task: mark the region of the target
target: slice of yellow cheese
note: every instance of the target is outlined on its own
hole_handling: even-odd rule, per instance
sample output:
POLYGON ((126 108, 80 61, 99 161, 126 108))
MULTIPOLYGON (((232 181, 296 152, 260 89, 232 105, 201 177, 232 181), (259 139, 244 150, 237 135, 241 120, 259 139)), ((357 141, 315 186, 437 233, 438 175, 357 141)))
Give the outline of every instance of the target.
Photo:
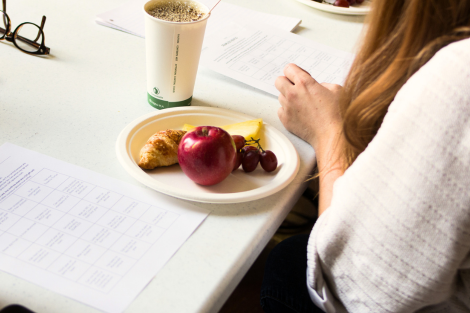
POLYGON ((196 127, 197 126, 195 126, 188 124, 184 124, 183 128, 181 128, 183 129, 181 130, 188 131, 196 127))
POLYGON ((227 125, 220 127, 225 130, 230 134, 233 135, 239 135, 243 136, 247 140, 251 140, 252 138, 257 139, 259 138, 259 132, 263 124, 263 120, 261 118, 248 121, 232 124, 227 125))
MULTIPOLYGON (((247 121, 223 126, 218 126, 227 131, 231 135, 239 135, 243 136, 247 140, 251 140, 251 138, 258 139, 258 135, 263 123, 262 118, 247 121)), ((184 124, 183 130, 188 131, 196 127, 192 125, 188 124, 184 124)))

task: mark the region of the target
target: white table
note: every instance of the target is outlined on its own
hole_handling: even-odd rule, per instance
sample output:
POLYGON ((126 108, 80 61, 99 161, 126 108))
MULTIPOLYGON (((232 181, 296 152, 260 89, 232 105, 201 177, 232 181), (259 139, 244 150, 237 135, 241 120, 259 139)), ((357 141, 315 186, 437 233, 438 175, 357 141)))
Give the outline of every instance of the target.
MULTIPOLYGON (((118 163, 115 152, 115 142, 120 130, 137 117, 156 110, 146 103, 145 44, 143 39, 98 25, 94 21, 95 15, 120 5, 125 0, 75 1, 43 0, 9 0, 6 8, 14 27, 25 21, 39 23, 42 15, 48 16, 45 28, 46 45, 51 48, 52 55, 48 57, 35 57, 22 53, 10 43, 0 41, 0 144, 8 142, 84 167, 132 184, 139 185, 118 163)), ((300 155, 300 170, 295 180, 286 188, 277 194, 261 200, 240 204, 215 205, 194 203, 210 210, 211 214, 129 307, 125 312, 217 312, 252 264, 307 186, 305 182, 314 167, 314 151, 310 146, 285 130, 277 117, 278 102, 275 97, 201 67, 198 73, 192 105, 217 107, 235 110, 263 119, 284 133, 292 142, 300 155)), ((295 32, 302 36, 339 49, 353 52, 363 25, 364 17, 336 15, 319 11, 292 0, 223 0, 231 3, 270 13, 301 18, 303 22, 295 32)), ((38 312, 97 312, 97 310, 8 274, 0 271, 0 309, 12 303, 20 303, 38 312)))

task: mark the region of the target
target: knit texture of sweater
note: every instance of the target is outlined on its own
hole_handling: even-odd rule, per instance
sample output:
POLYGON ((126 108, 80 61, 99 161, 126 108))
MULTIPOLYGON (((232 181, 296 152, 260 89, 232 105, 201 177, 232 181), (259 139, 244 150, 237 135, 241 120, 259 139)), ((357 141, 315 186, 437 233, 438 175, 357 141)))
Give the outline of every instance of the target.
POLYGON ((377 134, 366 149, 335 183, 331 205, 318 220, 312 231, 308 244, 307 285, 312 300, 327 312, 377 313, 444 312, 470 312, 470 38, 450 44, 439 51, 403 85, 393 101, 377 134))

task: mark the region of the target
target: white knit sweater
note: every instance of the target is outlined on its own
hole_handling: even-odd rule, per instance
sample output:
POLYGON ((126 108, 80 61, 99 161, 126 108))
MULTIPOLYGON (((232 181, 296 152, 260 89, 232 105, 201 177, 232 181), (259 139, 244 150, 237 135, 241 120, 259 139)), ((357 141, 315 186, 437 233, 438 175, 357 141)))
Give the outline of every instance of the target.
POLYGON ((328 312, 378 313, 383 312, 450 312, 470 312, 470 38, 452 44, 442 49, 403 85, 390 106, 378 134, 350 168, 335 183, 331 205, 315 224, 309 240, 308 255, 307 284, 312 300, 328 312))

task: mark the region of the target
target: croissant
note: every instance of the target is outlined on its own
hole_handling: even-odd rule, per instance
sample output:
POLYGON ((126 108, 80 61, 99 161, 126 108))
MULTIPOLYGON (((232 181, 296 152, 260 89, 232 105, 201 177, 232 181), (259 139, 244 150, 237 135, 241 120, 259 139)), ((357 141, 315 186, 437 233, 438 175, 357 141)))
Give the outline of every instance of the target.
POLYGON ((160 131, 151 136, 140 152, 140 160, 138 163, 139 167, 146 169, 153 169, 157 167, 168 166, 178 163, 178 158, 177 154, 178 150, 178 146, 182 138, 186 131, 182 130, 178 130, 166 129, 168 130, 160 131))

